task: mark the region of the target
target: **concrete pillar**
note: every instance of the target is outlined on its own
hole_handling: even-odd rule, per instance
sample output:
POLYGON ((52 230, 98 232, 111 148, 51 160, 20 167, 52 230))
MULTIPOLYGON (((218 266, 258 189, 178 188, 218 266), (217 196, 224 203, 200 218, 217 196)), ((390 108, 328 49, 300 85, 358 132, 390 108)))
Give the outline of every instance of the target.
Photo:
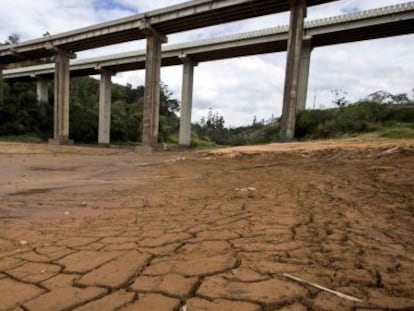
POLYGON ((48 80, 40 78, 37 81, 37 98, 39 102, 48 102, 48 80))
POLYGON ((3 67, 4 66, 0 65, 0 106, 2 106, 4 101, 4 97, 3 84, 3 67))
POLYGON ((193 89, 194 66, 197 66, 197 63, 193 61, 189 58, 184 55, 179 57, 183 60, 183 71, 182 94, 181 114, 180 118, 179 141, 179 145, 186 146, 190 146, 191 142, 191 119, 192 111, 193 89))
POLYGON ((112 75, 112 72, 106 70, 102 70, 101 73, 100 87, 99 108, 99 121, 98 144, 110 144, 110 136, 111 114, 111 97, 112 93, 111 91, 112 83, 111 79, 112 75))
POLYGON ((280 137, 282 141, 288 141, 294 139, 295 130, 296 114, 298 103, 298 91, 300 68, 301 61, 304 30, 304 21, 307 9, 306 0, 291 0, 290 3, 291 9, 289 33, 287 58, 285 87, 284 91, 283 110, 281 124, 280 137))
POLYGON ((151 32, 147 37, 146 58, 145 90, 144 95, 143 126, 142 144, 147 147, 155 148, 158 144, 159 128, 160 93, 161 89, 160 85, 161 59, 161 47, 164 40, 162 36, 151 32))
POLYGON ((311 41, 312 40, 308 39, 303 41, 303 46, 301 59, 300 66, 300 71, 298 91, 298 105, 297 110, 298 112, 306 110, 307 95, 308 91, 309 75, 311 58, 312 46, 311 41))
POLYGON ((55 66, 54 89, 54 138, 49 140, 49 144, 67 144, 74 143, 69 138, 69 103, 70 81, 70 75, 69 56, 63 52, 58 52, 55 58, 55 66))

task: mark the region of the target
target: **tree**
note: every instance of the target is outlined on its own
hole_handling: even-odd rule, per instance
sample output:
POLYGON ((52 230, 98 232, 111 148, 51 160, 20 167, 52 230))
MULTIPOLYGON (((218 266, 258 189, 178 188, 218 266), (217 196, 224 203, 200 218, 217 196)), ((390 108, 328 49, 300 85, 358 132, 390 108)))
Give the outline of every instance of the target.
POLYGON ((252 126, 255 126, 257 123, 257 118, 255 114, 253 118, 252 126))
POLYGON ((5 41, 5 45, 11 45, 18 44, 20 41, 20 36, 21 35, 14 33, 10 35, 9 35, 7 40, 5 41))
POLYGON ((386 91, 380 90, 368 95, 367 99, 370 101, 376 102, 382 104, 388 103, 387 104, 391 103, 393 95, 390 92, 386 91))
POLYGON ((349 94, 341 89, 336 89, 332 91, 331 91, 334 95, 334 100, 331 102, 334 104, 339 108, 344 107, 349 104, 349 102, 346 98, 346 94, 347 95, 349 94))

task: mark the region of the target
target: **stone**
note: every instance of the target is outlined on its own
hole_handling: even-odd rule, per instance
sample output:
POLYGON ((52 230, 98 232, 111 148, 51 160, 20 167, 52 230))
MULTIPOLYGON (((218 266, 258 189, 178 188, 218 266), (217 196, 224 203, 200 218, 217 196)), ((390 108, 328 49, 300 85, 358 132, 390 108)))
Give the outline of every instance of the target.
POLYGON ((136 251, 132 251, 90 272, 77 281, 76 283, 83 286, 102 286, 114 288, 119 288, 125 285, 145 267, 151 258, 151 256, 147 254, 141 254, 136 251))
POLYGON ((22 303, 26 301, 30 300, 44 293, 45 291, 35 286, 23 283, 7 278, 8 279, 0 279, 0 311, 9 310, 16 307, 18 303, 22 303))
POLYGON ((180 300, 171 298, 158 294, 147 294, 145 295, 140 295, 139 299, 135 302, 119 310, 122 311, 150 311, 148 310, 155 311, 176 311, 180 305, 180 300))
POLYGON ((136 279, 134 283, 131 287, 131 289, 140 292, 155 292, 164 293, 169 296, 173 296, 181 298, 185 298, 189 296, 196 283, 198 282, 198 278, 194 277, 187 278, 179 275, 170 274, 165 276, 157 276, 153 277, 145 276, 141 276, 136 279))
POLYGON ((85 289, 69 287, 57 289, 42 295, 35 299, 25 303, 23 305, 24 308, 29 310, 44 311, 62 311, 72 309, 79 306, 103 296, 107 293, 106 289, 90 287, 85 289))
POLYGON ((8 270, 7 273, 14 278, 27 282, 34 283, 39 283, 52 277, 59 273, 61 267, 57 265, 51 264, 37 263, 33 263, 29 262, 11 270, 8 270))
POLYGON ((187 311, 237 311, 262 311, 260 306, 245 302, 240 302, 218 299, 211 302, 203 299, 197 298, 193 298, 187 301, 187 311))
POLYGON ((291 282, 274 279, 251 283, 228 281, 222 277, 215 276, 206 279, 202 284, 197 293, 199 296, 206 297, 213 299, 221 298, 225 299, 249 301, 269 305, 285 303, 307 296, 307 290, 304 288, 291 282))
POLYGON ((75 273, 85 273, 90 271, 115 258, 123 254, 123 252, 109 252, 87 251, 80 251, 70 255, 63 258, 58 261, 58 263, 65 266, 64 272, 75 273))
POLYGON ((206 256, 205 255, 199 256, 192 255, 189 260, 188 258, 168 261, 159 261, 154 263, 144 271, 145 274, 152 275, 163 275, 171 273, 179 274, 187 276, 206 276, 218 273, 233 268, 237 262, 236 258, 232 255, 206 256))
POLYGON ((75 309, 74 311, 97 311, 95 310, 104 311, 112 311, 117 310, 132 302, 137 294, 128 292, 121 290, 122 291, 115 292, 102 298, 98 300, 93 301, 87 304, 75 309))

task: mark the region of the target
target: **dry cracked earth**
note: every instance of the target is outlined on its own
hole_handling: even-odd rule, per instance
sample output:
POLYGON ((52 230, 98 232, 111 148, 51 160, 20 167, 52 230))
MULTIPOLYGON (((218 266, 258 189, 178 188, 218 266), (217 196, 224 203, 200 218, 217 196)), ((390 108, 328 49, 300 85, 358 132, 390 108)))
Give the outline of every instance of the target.
POLYGON ((414 310, 414 140, 364 142, 352 141, 267 146, 197 152, 170 152, 144 156, 125 150, 9 144, 0 144, 0 311, 100 310, 210 311, 395 310, 414 310), (338 296, 336 292, 356 297, 359 301, 351 301, 338 296), (331 292, 313 286, 311 282, 335 291, 331 292))

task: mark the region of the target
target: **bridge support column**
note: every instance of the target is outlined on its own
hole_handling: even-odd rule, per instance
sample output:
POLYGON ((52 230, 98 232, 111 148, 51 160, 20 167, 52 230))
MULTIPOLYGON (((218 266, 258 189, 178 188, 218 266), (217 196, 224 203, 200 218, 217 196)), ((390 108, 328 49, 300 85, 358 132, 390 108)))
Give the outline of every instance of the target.
POLYGON ((3 67, 4 66, 0 65, 0 106, 2 106, 4 101, 4 97, 3 84, 3 67))
POLYGON ((309 78, 310 66, 312 49, 312 44, 310 39, 308 39, 303 41, 303 46, 301 59, 300 66, 299 83, 298 90, 298 105, 297 110, 298 112, 306 110, 306 106, 308 89, 309 78))
POLYGON ((179 141, 179 145, 184 146, 190 146, 191 142, 191 118, 192 112, 193 90, 194 67, 198 65, 197 63, 193 61, 186 55, 179 56, 183 62, 183 71, 182 94, 181 114, 180 118, 179 141))
POLYGON ((39 78, 37 81, 37 98, 39 102, 43 102, 47 103, 48 101, 48 81, 47 79, 39 78))
POLYGON ((307 9, 306 0, 291 0, 290 3, 291 10, 288 45, 288 51, 286 69, 286 76, 284 94, 280 136, 281 141, 288 141, 293 139, 295 133, 296 113, 298 105, 298 91, 299 79, 303 42, 304 28, 304 21, 307 9))
POLYGON ((142 144, 146 147, 154 148, 158 146, 159 126, 160 94, 161 90, 160 82, 161 64, 161 51, 162 43, 167 42, 167 38, 155 30, 149 24, 145 24, 140 27, 145 33, 147 38, 146 57, 146 66, 144 99, 143 120, 143 127, 142 144))
POLYGON ((49 140, 50 144, 70 144, 74 142, 69 139, 69 103, 70 81, 70 75, 69 56, 63 52, 58 52, 55 58, 55 66, 54 89, 54 138, 49 140))
POLYGON ((111 99, 112 91, 111 93, 112 82, 111 80, 112 76, 112 72, 106 70, 102 70, 101 73, 100 87, 99 108, 99 121, 98 144, 110 144, 110 136, 111 114, 111 99))

